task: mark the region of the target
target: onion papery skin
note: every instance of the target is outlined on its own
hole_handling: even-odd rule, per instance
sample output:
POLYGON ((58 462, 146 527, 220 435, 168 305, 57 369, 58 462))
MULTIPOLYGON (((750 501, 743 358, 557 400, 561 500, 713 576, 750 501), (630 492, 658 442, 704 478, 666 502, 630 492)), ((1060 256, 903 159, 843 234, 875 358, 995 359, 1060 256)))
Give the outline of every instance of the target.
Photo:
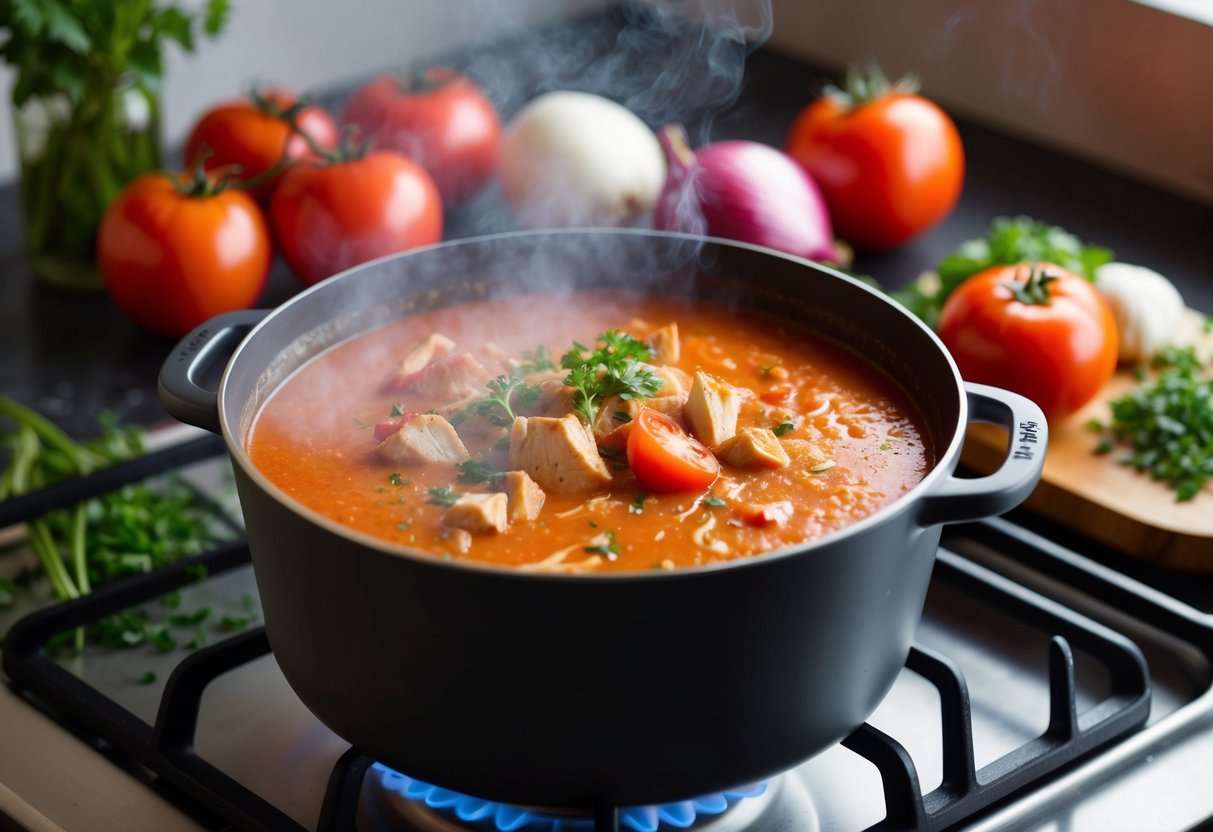
POLYGON ((783 152, 756 142, 737 140, 712 143, 690 153, 681 129, 668 127, 659 133, 671 170, 656 207, 654 222, 657 229, 705 234, 760 245, 816 261, 838 262, 829 213, 822 193, 805 168, 783 152))

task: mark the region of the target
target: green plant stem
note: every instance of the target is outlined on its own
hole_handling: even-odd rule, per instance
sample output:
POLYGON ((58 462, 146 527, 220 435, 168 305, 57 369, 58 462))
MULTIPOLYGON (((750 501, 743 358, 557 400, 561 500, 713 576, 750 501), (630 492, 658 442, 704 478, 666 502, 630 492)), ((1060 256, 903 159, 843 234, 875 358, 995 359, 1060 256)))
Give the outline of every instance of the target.
POLYGON ((54 541, 46 520, 41 518, 28 523, 29 541, 34 552, 51 583, 57 597, 63 601, 80 597, 80 592, 66 570, 61 554, 54 541))
POLYGON ((32 431, 43 445, 58 451, 75 464, 79 474, 84 475, 92 472, 104 462, 103 458, 79 445, 53 424, 32 410, 7 397, 0 397, 0 416, 7 416, 32 431))

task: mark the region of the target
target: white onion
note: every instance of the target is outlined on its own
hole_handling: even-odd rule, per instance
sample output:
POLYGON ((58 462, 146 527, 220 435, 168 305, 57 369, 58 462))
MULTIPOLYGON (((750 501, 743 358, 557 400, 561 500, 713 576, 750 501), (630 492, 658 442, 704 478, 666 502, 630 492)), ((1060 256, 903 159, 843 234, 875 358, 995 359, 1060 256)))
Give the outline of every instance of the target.
POLYGON ((585 93, 563 91, 547 93, 528 103, 511 122, 503 139, 500 168, 503 193, 518 223, 528 228, 631 224, 644 219, 650 213, 665 180, 665 161, 660 145, 650 128, 629 110, 611 100, 585 93))

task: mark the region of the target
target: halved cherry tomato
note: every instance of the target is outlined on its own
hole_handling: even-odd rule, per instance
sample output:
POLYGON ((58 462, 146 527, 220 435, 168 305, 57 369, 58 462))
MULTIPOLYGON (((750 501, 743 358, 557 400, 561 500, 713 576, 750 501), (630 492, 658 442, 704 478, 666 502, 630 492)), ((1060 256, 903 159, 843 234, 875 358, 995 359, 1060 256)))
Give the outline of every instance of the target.
POLYGON ((643 408, 631 424, 627 447, 628 463, 641 486, 655 493, 705 490, 715 481, 719 473, 719 463, 708 448, 680 428, 672 419, 652 409, 643 408))
POLYGON ((1110 379, 1116 367, 1118 342, 1114 316, 1090 283, 1082 277, 1048 263, 995 266, 970 277, 950 295, 942 311, 938 331, 966 380, 1008 388, 1035 401, 1050 419, 1061 418, 1078 410, 1095 396, 1110 379))

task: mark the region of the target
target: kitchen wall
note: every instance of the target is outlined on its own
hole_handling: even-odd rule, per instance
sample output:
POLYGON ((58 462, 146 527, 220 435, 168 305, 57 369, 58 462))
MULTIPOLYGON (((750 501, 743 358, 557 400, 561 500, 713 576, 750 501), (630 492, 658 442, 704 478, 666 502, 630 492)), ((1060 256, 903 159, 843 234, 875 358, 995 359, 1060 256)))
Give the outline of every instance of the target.
POLYGON ((834 68, 875 58, 891 73, 913 72, 921 78, 926 92, 957 112, 1076 153, 1213 204, 1213 0, 912 0, 775 0, 773 46, 834 68))
MULTIPOLYGON (((678 8, 703 7, 713 12, 732 5, 743 22, 755 23, 768 3, 774 13, 773 47, 833 68, 875 57, 893 74, 911 70, 922 78, 926 92, 957 112, 1078 153, 1203 200, 1213 202, 1213 0, 761 0, 649 0, 678 8)), ((217 42, 203 42, 193 57, 170 50, 164 99, 165 130, 169 142, 180 142, 195 115, 208 103, 246 88, 253 81, 281 82, 303 90, 339 87, 386 66, 403 66, 454 47, 556 17, 580 14, 617 0, 236 0, 229 28, 217 42)), ((0 183, 13 178, 16 161, 10 118, 0 119, 0 183)), ((0 89, 7 100, 8 68, 0 70, 0 89)))

